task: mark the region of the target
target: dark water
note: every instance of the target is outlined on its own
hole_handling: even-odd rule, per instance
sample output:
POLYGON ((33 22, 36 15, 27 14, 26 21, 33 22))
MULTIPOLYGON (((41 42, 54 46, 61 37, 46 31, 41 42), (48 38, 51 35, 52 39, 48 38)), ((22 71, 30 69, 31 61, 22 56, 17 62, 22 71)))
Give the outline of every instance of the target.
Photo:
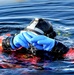
MULTIPOLYGON (((64 0, 66 1, 62 0, 6 0, 8 1, 4 0, 1 0, 0 3, 1 3, 0 8, 0 35, 2 35, 6 33, 15 33, 19 32, 25 28, 23 27, 25 27, 29 24, 32 19, 37 17, 39 18, 43 18, 51 22, 53 27, 57 33, 58 34, 56 38, 56 39, 60 41, 69 47, 73 47, 74 45, 74 0, 64 0)), ((48 74, 55 75, 53 74, 58 75, 54 72, 56 71, 52 72, 50 71, 52 70, 38 71, 31 70, 20 68, 22 69, 1 69, 0 71, 1 75, 18 75, 16 74, 21 75, 34 75, 32 74, 38 75, 36 74, 43 75, 50 75, 48 74)), ((59 66, 63 66, 63 65, 68 67, 74 64, 63 63, 57 62, 57 65, 56 62, 50 64, 59 68, 59 66)), ((63 72, 63 75, 70 74, 71 71, 71 75, 74 71, 74 68, 73 67, 67 71, 63 71, 60 69, 59 73, 62 74, 63 72)), ((58 70, 57 71, 58 73, 58 70)))

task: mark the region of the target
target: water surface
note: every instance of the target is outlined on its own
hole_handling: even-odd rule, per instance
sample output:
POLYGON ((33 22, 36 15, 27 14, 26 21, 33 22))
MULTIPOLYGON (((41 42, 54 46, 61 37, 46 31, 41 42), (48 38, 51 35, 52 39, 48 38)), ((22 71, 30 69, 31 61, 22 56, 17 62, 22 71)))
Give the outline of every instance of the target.
MULTIPOLYGON (((66 1, 60 0, 0 0, 0 5, 1 3, 0 8, 0 35, 2 35, 8 33, 15 33, 19 32, 25 28, 23 27, 25 27, 29 24, 31 20, 37 17, 38 18, 43 18, 47 20, 52 23, 53 28, 54 28, 58 35, 57 35, 56 39, 60 41, 64 44, 68 46, 69 47, 73 47, 74 45, 74 0, 64 0, 66 1)), ((49 75, 50 72, 51 74, 51 75, 53 74, 54 75, 54 73, 51 73, 51 71, 34 71, 32 70, 31 72, 27 69, 1 69, 0 72, 2 75, 9 75, 7 74, 13 75, 17 75, 15 74, 21 75, 27 74, 28 75, 34 75, 32 74, 38 75, 36 74, 42 75, 40 74, 45 75, 49 75), (26 73, 25 71, 29 71, 29 72, 26 73), (15 70, 15 73, 14 72, 15 70)), ((62 65, 68 66, 73 64, 66 64, 62 63, 62 65)), ((54 62, 53 67, 55 64, 58 68, 59 66, 59 65, 57 66, 54 62)), ((66 72, 69 73, 69 71, 66 72)), ((62 74, 61 71, 60 73, 62 74)), ((74 72, 73 70, 72 72, 74 72)), ((61 67, 61 64, 60 65, 61 67)))

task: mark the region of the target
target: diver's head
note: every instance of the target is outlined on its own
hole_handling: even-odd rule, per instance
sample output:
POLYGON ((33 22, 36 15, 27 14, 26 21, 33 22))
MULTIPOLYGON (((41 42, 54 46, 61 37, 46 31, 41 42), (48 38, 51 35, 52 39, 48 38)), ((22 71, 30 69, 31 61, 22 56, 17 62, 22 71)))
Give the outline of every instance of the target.
POLYGON ((37 34, 45 35, 51 38, 54 38, 56 35, 55 31, 54 31, 52 26, 51 23, 50 23, 45 20, 41 18, 36 18, 24 29, 27 31, 31 31, 37 34))

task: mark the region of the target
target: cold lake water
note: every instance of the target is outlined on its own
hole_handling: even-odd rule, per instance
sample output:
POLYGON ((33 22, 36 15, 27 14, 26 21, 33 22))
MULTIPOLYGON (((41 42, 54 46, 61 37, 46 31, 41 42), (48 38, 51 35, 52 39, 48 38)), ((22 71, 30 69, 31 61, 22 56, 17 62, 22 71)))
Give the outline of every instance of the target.
MULTIPOLYGON (((17 33, 24 29, 34 18, 43 18, 47 20, 49 23, 50 21, 52 25, 57 34, 56 39, 64 44, 69 47, 74 47, 74 0, 64 0, 66 1, 62 0, 0 0, 0 35, 2 35, 8 33, 17 33)), ((72 63, 61 61, 54 61, 56 62, 49 63, 47 67, 49 67, 49 69, 47 70, 37 70, 25 68, 9 69, 0 69, 0 75, 34 75, 32 74, 37 75, 59 75, 60 72, 60 75, 65 75, 70 74, 70 75, 74 74, 74 63, 72 63)), ((1 60, 0 58, 0 62, 1 64, 1 60)))

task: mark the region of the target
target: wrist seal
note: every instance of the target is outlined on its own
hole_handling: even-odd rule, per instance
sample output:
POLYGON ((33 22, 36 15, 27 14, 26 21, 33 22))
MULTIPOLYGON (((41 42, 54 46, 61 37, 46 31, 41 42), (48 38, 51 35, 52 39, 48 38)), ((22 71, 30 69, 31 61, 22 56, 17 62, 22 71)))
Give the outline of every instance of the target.
POLYGON ((11 43, 13 43, 13 37, 11 36, 9 37, 5 37, 7 38, 3 39, 2 44, 3 50, 8 51, 13 50, 10 44, 11 43))
POLYGON ((57 57, 57 59, 62 57, 63 55, 64 54, 68 52, 69 48, 62 44, 63 43, 58 42, 58 44, 55 40, 55 45, 51 51, 51 53, 56 59, 57 57))

